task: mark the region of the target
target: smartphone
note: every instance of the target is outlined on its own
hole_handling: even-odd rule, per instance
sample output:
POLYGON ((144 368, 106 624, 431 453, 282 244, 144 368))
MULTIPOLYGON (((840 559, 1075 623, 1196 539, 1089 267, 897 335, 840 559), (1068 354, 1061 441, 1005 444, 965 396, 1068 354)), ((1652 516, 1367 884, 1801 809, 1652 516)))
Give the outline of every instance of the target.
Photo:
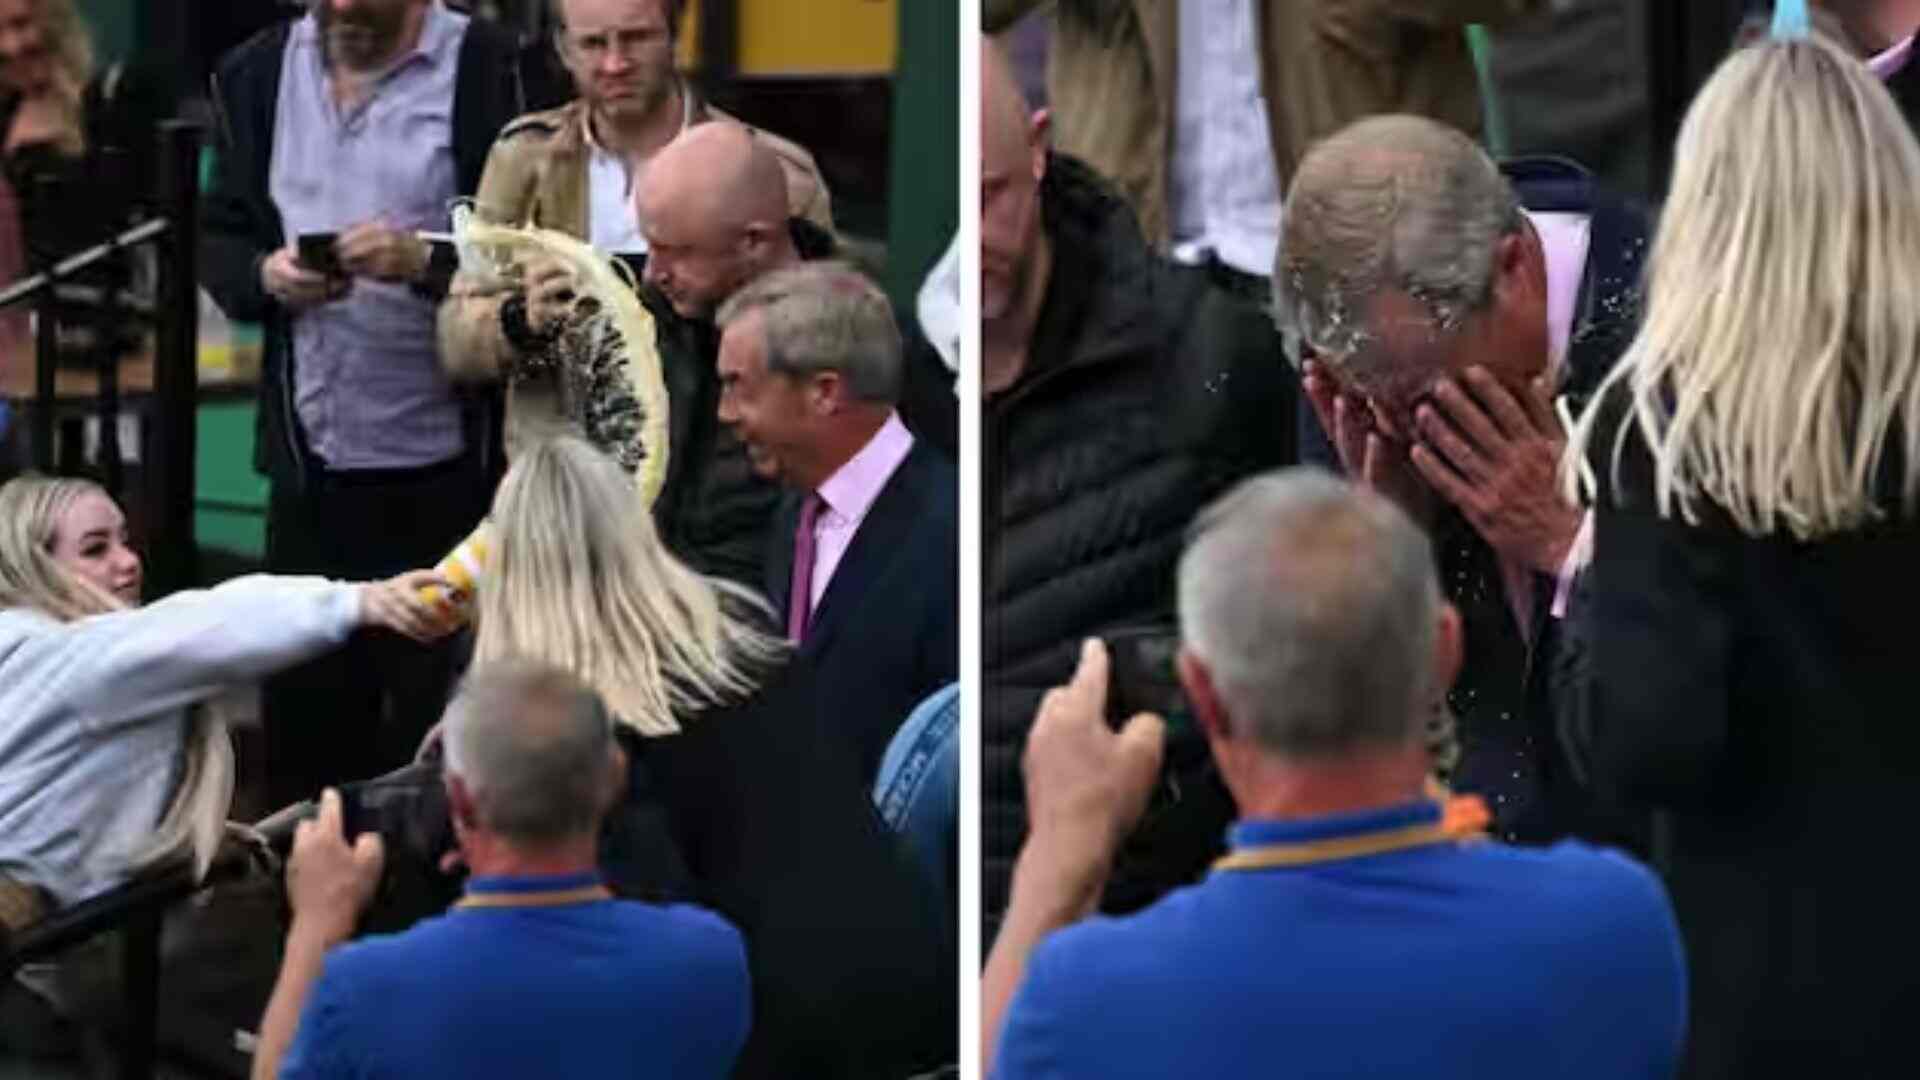
POLYGON ((1118 727, 1139 712, 1153 712, 1165 721, 1169 736, 1193 731, 1193 712, 1178 679, 1175 660, 1180 644, 1178 632, 1170 626, 1125 628, 1102 635, 1110 657, 1110 676, 1107 708, 1109 721, 1118 727))
POLYGON ((346 276, 339 259, 337 248, 337 233, 331 232, 299 234, 296 243, 297 259, 301 266, 309 270, 321 273, 330 278, 340 278, 346 276))

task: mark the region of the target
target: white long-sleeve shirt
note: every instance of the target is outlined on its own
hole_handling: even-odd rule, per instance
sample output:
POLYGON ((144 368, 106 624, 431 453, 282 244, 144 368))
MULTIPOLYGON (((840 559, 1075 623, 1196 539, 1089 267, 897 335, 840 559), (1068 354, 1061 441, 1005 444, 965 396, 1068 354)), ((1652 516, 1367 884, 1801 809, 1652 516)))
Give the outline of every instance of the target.
POLYGON ((45 889, 60 906, 83 900, 127 880, 130 856, 148 838, 164 814, 181 774, 188 708, 236 684, 250 682, 312 657, 345 640, 360 620, 357 588, 316 578, 261 577, 238 578, 210 590, 179 593, 145 607, 62 623, 31 609, 0 610, 0 872, 45 889))

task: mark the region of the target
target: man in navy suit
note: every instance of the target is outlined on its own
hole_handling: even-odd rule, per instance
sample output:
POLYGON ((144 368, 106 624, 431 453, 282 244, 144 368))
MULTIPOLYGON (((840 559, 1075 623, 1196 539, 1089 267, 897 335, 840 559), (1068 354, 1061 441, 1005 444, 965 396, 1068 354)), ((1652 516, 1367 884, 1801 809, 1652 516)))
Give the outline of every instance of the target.
POLYGON ((1546 157, 1497 164, 1464 134, 1421 117, 1380 116, 1358 122, 1318 143, 1294 177, 1274 282, 1276 317, 1290 353, 1303 361, 1300 461, 1334 467, 1396 500, 1432 537, 1448 599, 1461 611, 1470 645, 1465 666, 1445 697, 1461 743, 1451 785, 1489 800, 1501 840, 1542 844, 1570 835, 1647 851, 1649 823, 1588 788, 1579 763, 1559 752, 1559 730, 1584 726, 1579 706, 1587 662, 1581 614, 1591 531, 1581 510, 1561 496, 1556 471, 1566 440, 1561 414, 1576 415, 1636 332, 1648 223, 1639 208, 1611 196, 1576 164, 1546 157))
POLYGON ((768 597, 800 655, 820 672, 820 711, 826 730, 841 734, 869 782, 897 727, 921 699, 957 677, 957 486, 954 465, 904 427, 896 410, 902 379, 901 341, 888 302, 872 282, 842 264, 811 263, 763 276, 733 296, 719 311, 719 418, 737 432, 756 472, 790 489, 772 532, 765 579, 768 597))

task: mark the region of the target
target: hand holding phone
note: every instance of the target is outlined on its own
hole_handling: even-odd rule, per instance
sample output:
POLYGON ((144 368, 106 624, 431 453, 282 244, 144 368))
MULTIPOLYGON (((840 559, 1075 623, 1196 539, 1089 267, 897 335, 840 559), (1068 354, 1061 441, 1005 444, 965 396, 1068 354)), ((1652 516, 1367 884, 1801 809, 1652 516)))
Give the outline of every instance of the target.
POLYGON ((333 232, 303 233, 296 238, 297 261, 303 268, 323 275, 330 279, 343 278, 347 276, 339 258, 337 245, 338 235, 333 232))
POLYGON ((1179 681, 1175 661, 1180 645, 1178 631, 1171 627, 1128 628, 1103 635, 1111 659, 1107 708, 1109 722, 1117 726, 1139 713, 1148 712, 1160 716, 1166 724, 1169 738, 1193 730, 1192 711, 1179 681))
POLYGON ((270 253, 261 263, 260 282, 262 289, 287 309, 297 313, 340 298, 348 294, 352 280, 344 276, 330 276, 307 265, 296 243, 289 244, 270 253))

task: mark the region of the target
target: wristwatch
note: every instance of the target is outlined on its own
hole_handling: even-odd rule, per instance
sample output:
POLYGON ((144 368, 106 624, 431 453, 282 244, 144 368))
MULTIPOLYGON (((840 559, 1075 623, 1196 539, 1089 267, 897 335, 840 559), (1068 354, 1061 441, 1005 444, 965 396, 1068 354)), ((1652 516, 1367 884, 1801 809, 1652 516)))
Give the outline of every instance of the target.
POLYGON ((543 331, 535 331, 528 321, 526 297, 524 292, 514 291, 499 305, 499 319, 502 332, 507 341, 518 351, 528 353, 541 351, 557 337, 558 325, 552 326, 543 331))

